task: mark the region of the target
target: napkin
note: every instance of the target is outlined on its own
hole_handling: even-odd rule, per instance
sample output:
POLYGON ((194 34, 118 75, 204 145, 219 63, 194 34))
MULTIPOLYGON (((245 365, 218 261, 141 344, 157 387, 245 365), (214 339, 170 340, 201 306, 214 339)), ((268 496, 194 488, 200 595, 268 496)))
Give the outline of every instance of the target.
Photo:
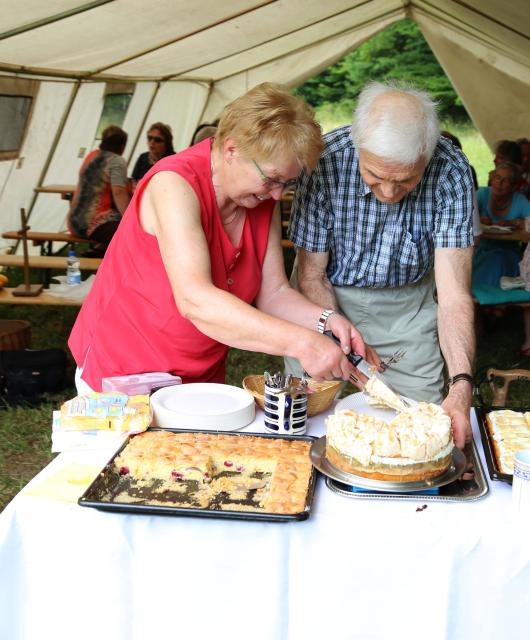
POLYGON ((52 428, 52 445, 51 452, 56 453, 66 451, 81 450, 118 448, 130 434, 126 432, 125 433, 110 431, 98 430, 66 431, 61 428, 61 412, 57 410, 53 411, 52 428))

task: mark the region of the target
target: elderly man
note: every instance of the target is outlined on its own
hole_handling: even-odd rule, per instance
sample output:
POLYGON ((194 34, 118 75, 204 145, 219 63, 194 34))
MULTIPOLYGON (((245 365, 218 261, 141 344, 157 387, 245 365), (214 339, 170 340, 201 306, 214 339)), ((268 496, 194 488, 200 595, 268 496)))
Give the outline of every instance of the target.
MULTIPOLYGON (((434 104, 426 93, 372 82, 361 92, 352 127, 346 125, 326 134, 324 151, 314 172, 303 176, 294 201, 289 234, 297 249, 298 288, 311 300, 329 310, 341 310, 384 359, 398 349, 405 349, 406 356, 387 371, 387 379, 404 395, 417 400, 442 402, 444 355, 449 375, 448 391, 442 405, 451 416, 457 445, 461 447, 470 434, 469 413, 472 391, 472 365, 474 357, 473 307, 470 291, 471 264, 473 249, 472 217, 473 203, 471 174, 466 157, 446 139, 441 138, 434 104)), ((296 361, 287 361, 287 368, 296 371, 296 361)))

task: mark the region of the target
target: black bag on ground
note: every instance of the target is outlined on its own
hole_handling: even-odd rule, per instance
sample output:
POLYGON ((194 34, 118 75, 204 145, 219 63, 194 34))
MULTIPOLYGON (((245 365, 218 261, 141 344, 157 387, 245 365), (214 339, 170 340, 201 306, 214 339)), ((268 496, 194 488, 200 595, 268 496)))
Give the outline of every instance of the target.
POLYGON ((58 392, 64 387, 66 372, 67 357, 65 352, 58 348, 39 350, 12 350, 0 351, 0 396, 10 405, 20 405, 27 404, 36 406, 40 401, 39 396, 45 392, 58 392))

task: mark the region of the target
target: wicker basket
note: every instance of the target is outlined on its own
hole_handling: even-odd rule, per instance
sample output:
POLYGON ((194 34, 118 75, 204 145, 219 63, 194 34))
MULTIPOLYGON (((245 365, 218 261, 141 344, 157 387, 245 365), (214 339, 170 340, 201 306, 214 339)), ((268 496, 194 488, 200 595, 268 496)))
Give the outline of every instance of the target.
POLYGON ((22 320, 0 320, 0 350, 21 350, 30 348, 31 344, 31 326, 30 322, 22 320))
MULTIPOLYGON (((315 415, 330 408, 334 400, 342 385, 342 381, 332 381, 318 382, 311 380, 309 381, 308 406, 308 418, 315 415)), ((249 375, 242 380, 243 388, 251 394, 260 408, 264 408, 264 375, 249 375)), ((293 378, 295 382, 299 378, 293 378)))

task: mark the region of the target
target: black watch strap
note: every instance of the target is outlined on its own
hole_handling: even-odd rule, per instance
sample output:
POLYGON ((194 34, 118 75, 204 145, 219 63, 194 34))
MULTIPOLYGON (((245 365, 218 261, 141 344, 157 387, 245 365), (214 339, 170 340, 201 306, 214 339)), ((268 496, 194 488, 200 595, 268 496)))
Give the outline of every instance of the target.
POLYGON ((472 388, 474 387, 474 380, 473 376, 467 373, 459 373, 461 374, 456 374, 456 375, 449 378, 447 382, 447 387, 449 388, 459 381, 462 380, 468 381, 472 388))

